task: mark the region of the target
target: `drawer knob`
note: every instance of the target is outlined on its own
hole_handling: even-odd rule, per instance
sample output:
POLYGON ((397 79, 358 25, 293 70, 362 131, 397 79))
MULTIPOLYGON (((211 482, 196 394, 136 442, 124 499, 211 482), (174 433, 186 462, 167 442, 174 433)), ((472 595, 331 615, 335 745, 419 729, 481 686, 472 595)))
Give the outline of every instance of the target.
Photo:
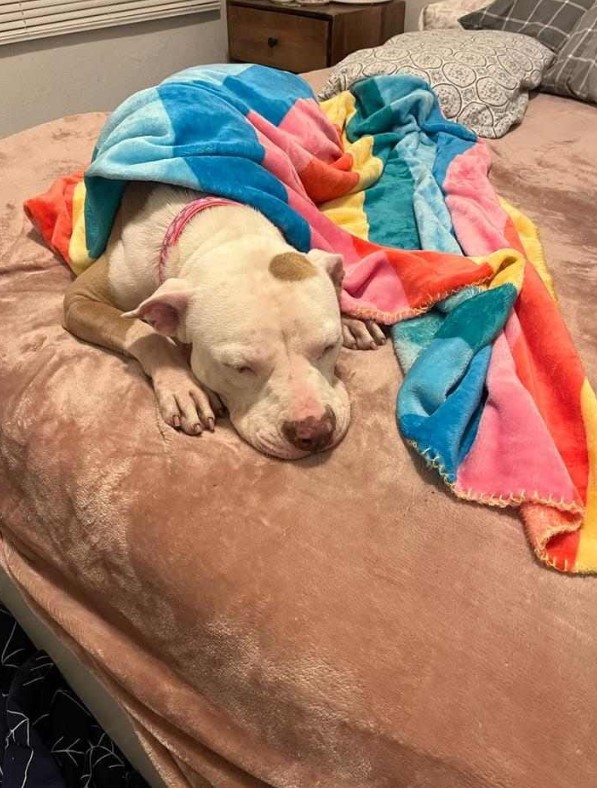
POLYGON ((268 45, 270 48, 274 48, 278 43, 278 38, 276 37, 272 37, 270 36, 267 41, 268 45))

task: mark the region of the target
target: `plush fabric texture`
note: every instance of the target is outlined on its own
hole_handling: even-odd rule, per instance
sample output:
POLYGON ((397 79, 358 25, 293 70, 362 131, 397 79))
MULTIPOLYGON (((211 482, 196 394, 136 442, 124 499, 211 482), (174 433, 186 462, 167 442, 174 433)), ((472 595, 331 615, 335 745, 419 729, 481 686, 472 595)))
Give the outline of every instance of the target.
POLYGON ((424 7, 421 11, 419 19, 419 30, 458 29, 463 29, 458 19, 467 13, 478 10, 487 4, 486 0, 443 0, 440 2, 432 3, 424 7))
POLYGON ((593 0, 497 0, 486 7, 461 17, 459 21, 465 29, 506 31, 523 34, 532 37, 555 52, 562 48, 584 12, 593 5, 593 0))
POLYGON ((433 30, 422 32, 404 34, 391 39, 384 46, 359 51, 348 56, 334 67, 321 95, 324 99, 349 88, 359 80, 376 75, 405 74, 416 76, 428 82, 437 94, 445 117, 467 126, 480 136, 488 138, 500 138, 514 125, 521 122, 528 104, 528 92, 539 85, 544 70, 553 59, 553 54, 547 48, 530 38, 513 33, 501 33, 489 31, 474 32, 461 30, 433 30))
POLYGON ((597 2, 595 2, 580 19, 563 46, 558 53, 555 60, 544 75, 541 85, 542 90, 564 96, 569 96, 586 101, 597 103, 597 2))
MULTIPOLYGON (((282 104, 276 75, 261 67, 222 69, 196 69, 166 82, 168 98, 156 96, 167 116, 163 131, 169 134, 166 156, 157 142, 159 110, 145 93, 134 97, 116 111, 100 135, 93 161, 81 182, 83 231, 73 222, 73 238, 85 238, 84 258, 76 256, 79 241, 69 244, 69 262, 79 268, 104 248, 126 179, 143 176, 192 187, 260 207, 298 249, 321 246, 344 255, 346 274, 341 300, 346 313, 392 324, 416 316, 394 329, 396 352, 407 374, 398 399, 397 417, 402 435, 434 466, 459 497, 495 505, 520 505, 537 556, 563 571, 597 571, 597 553, 590 542, 597 520, 590 505, 597 459, 591 452, 596 401, 556 306, 534 226, 511 208, 501 206, 487 179, 489 153, 469 130, 445 120, 428 85, 417 78, 400 76, 371 78, 327 103, 322 110, 304 97, 306 82, 286 74, 282 104), (237 158, 234 180, 225 166, 215 167, 219 155, 237 158), (276 127, 258 141, 254 129, 275 121, 276 127), (197 110, 210 117, 205 129, 191 122, 197 110), (227 134, 210 139, 214 127, 227 129, 227 134), (469 287, 489 281, 489 288, 469 287), (239 186, 238 173, 247 175, 239 186)), ((26 203, 28 215, 46 232, 48 214, 64 217, 73 212, 71 202, 50 202, 61 190, 52 185, 49 193, 26 203)))
MULTIPOLYGON (((343 352, 340 369, 350 390, 355 416, 346 440, 332 453, 294 463, 272 462, 243 444, 225 423, 199 440, 162 428, 150 388, 136 364, 77 340, 60 328, 62 298, 72 274, 43 244, 22 214, 21 203, 56 178, 87 163, 105 116, 88 115, 63 119, 0 141, 0 302, 0 427, 0 558, 34 605, 125 706, 168 786, 405 788, 415 785, 454 788, 595 788, 594 730, 597 724, 597 690, 592 669, 596 645, 595 581, 546 572, 532 560, 513 511, 465 504, 446 494, 437 477, 396 438, 393 408, 401 375, 388 346, 375 353, 343 352)), ((532 101, 524 124, 494 147, 493 183, 510 202, 520 200, 541 230, 562 310, 593 380, 597 379, 596 231, 592 196, 597 188, 595 107, 545 94, 532 101)))

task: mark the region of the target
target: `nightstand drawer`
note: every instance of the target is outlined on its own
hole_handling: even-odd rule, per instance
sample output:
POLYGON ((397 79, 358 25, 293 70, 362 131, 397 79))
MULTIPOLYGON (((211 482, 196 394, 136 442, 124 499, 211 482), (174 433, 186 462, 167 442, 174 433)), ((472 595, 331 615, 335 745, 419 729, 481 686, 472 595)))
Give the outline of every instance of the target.
POLYGON ((328 63, 328 49, 329 25, 328 20, 292 14, 257 9, 243 6, 228 5, 229 41, 230 57, 235 60, 260 64, 297 72, 303 72, 325 68, 328 63))

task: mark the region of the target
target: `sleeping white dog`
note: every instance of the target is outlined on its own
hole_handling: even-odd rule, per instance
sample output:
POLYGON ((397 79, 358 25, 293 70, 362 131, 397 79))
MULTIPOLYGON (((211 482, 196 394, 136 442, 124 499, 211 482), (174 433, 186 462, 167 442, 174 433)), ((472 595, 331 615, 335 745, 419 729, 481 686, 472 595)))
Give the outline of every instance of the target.
POLYGON ((238 433, 258 450, 277 458, 294 459, 335 446, 344 436, 350 423, 350 406, 346 389, 334 372, 341 346, 366 349, 383 344, 385 337, 377 325, 341 318, 338 297, 343 274, 342 257, 315 249, 303 255, 287 244, 278 229, 258 212, 249 207, 173 187, 155 184, 132 184, 127 187, 105 254, 71 284, 65 296, 64 327, 80 338, 136 358, 153 383, 159 410, 166 423, 191 435, 212 429, 225 406, 238 433), (190 346, 190 367, 180 344, 190 346))

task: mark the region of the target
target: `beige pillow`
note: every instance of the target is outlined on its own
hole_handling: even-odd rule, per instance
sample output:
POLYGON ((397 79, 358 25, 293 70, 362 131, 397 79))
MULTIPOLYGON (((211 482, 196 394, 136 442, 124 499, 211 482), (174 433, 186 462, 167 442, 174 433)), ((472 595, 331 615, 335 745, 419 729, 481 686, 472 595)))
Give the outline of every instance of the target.
POLYGON ((462 29, 462 25, 457 20, 462 16, 482 8, 488 4, 489 0, 442 0, 442 2, 435 3, 425 6, 422 10, 419 17, 419 30, 456 29, 462 29))

